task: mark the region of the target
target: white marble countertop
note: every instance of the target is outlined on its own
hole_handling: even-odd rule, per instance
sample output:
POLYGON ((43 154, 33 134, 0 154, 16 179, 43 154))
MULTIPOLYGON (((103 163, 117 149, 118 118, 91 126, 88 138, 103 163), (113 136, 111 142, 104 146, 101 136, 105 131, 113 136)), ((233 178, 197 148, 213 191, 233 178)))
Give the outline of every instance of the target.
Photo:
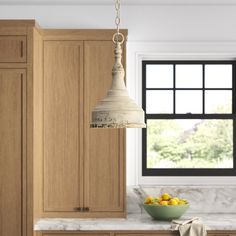
MULTIPOLYGON (((105 218, 85 219, 79 219, 53 218, 49 219, 49 218, 40 219, 36 222, 34 226, 34 230, 37 231, 58 230, 56 231, 65 230, 84 231, 107 230, 111 231, 134 230, 170 230, 170 222, 158 221, 152 219, 149 215, 145 214, 128 214, 126 219, 119 218, 109 219, 105 218)), ((226 230, 228 231, 232 230, 236 230, 236 214, 186 214, 182 219, 189 219, 193 217, 199 217, 206 226, 208 230, 226 230)))

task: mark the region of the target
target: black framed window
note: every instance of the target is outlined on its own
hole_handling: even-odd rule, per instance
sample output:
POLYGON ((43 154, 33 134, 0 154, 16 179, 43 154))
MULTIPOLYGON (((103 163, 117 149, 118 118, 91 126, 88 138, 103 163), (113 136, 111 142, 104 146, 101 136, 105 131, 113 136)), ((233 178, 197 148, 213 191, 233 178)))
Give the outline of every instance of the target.
POLYGON ((236 84, 235 80, 236 72, 236 61, 142 61, 142 75, 143 79, 142 92, 142 101, 145 112, 145 116, 147 128, 142 130, 142 176, 232 176, 236 175, 236 159, 235 155, 236 141, 236 84))

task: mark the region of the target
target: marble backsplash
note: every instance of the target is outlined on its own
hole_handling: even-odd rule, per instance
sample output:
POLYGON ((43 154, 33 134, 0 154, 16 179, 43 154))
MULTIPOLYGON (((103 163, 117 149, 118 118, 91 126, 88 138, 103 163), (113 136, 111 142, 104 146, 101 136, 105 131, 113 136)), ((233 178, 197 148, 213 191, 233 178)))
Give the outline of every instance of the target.
POLYGON ((166 192, 171 194, 171 195, 180 197, 188 200, 190 204, 189 213, 236 213, 236 185, 234 186, 173 186, 156 186, 152 187, 130 186, 127 187, 127 213, 131 214, 134 213, 146 213, 142 207, 142 203, 143 199, 147 196, 158 196, 166 192))

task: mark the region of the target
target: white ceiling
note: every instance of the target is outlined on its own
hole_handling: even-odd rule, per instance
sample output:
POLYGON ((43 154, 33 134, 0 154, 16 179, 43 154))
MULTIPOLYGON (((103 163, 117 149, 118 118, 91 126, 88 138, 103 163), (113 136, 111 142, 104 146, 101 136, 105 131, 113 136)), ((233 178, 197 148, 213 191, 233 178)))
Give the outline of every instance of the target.
MULTIPOLYGON (((121 0, 121 4, 124 5, 236 5, 236 0, 121 0)), ((115 1, 116 0, 0 0, 0 5, 113 5, 115 1)))

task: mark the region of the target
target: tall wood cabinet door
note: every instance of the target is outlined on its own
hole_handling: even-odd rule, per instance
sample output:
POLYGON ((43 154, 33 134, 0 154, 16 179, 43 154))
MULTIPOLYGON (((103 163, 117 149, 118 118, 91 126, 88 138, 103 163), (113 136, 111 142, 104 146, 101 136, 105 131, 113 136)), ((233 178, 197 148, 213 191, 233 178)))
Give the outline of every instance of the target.
POLYGON ((81 137, 82 129, 82 91, 83 87, 82 80, 83 66, 82 62, 83 50, 83 43, 72 41, 44 41, 44 63, 43 67, 44 79, 44 139, 43 176, 43 208, 45 212, 70 212, 75 211, 75 208, 82 205, 82 175, 81 171, 82 167, 80 158, 82 151, 82 141, 81 137))
POLYGON ((88 126, 91 119, 91 111, 98 101, 100 99, 104 97, 111 85, 111 79, 112 69, 114 61, 113 44, 111 41, 86 41, 84 48, 84 88, 84 102, 85 106, 84 119, 84 135, 85 139, 84 170, 84 204, 92 212, 115 212, 124 211, 124 190, 125 186, 124 175, 124 145, 125 139, 124 134, 124 130, 120 129, 92 129, 88 126))
POLYGON ((23 169, 25 161, 25 93, 25 71, 20 69, 0 69, 0 236, 22 236, 23 224, 23 217, 22 219, 23 207, 22 203, 24 200, 22 195, 23 181, 23 169))

